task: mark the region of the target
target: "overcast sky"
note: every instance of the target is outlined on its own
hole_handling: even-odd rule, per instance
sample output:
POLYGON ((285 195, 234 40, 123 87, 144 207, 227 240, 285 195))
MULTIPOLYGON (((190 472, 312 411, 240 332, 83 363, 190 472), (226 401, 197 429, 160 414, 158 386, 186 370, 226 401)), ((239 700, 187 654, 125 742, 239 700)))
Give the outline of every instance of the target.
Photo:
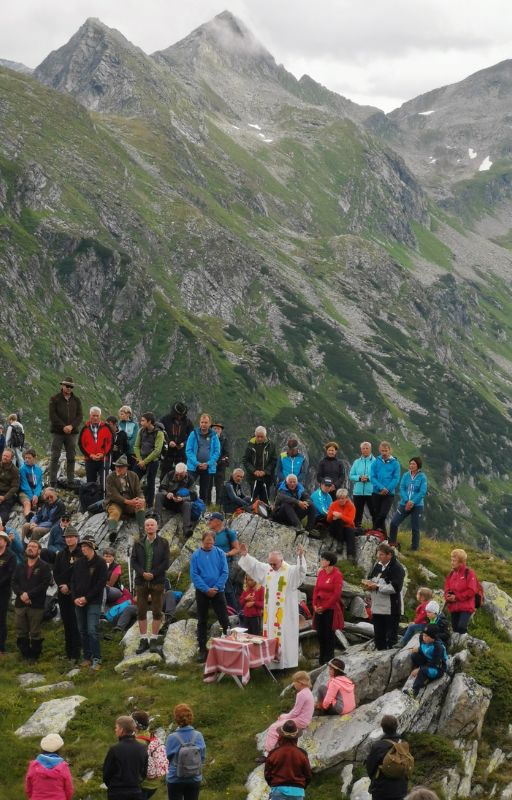
POLYGON ((148 53, 164 48, 184 37, 193 29, 227 8, 242 19, 279 62, 298 77, 307 73, 328 87, 360 103, 375 105, 388 111, 410 98, 439 86, 457 81, 482 68, 512 57, 512 5, 508 0, 395 0, 283 0, 145 0, 15 0, 4 10, 0 34, 0 57, 35 67, 49 52, 65 43, 89 16, 99 17, 104 23, 121 31, 128 39, 148 53))

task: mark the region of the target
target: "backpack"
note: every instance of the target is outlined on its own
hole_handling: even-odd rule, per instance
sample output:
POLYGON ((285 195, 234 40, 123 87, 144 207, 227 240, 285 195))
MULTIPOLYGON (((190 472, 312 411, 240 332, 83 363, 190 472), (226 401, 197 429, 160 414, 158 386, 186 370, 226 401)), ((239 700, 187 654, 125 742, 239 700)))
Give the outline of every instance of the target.
POLYGON ((408 743, 403 741, 395 742, 391 740, 384 740, 391 745, 384 757, 382 764, 379 766, 377 775, 392 779, 404 779, 408 778, 414 766, 414 758, 410 753, 408 743))
POLYGON ((364 535, 369 536, 376 537, 379 541, 379 543, 383 542, 387 540, 387 538, 386 534, 379 530, 375 530, 371 529, 372 530, 366 530, 364 535))
POLYGON ((23 430, 19 424, 15 423, 11 425, 11 434, 9 446, 15 449, 22 449, 25 441, 25 436, 23 430))
POLYGON ((155 736, 150 741, 147 748, 148 759, 147 778, 150 780, 163 777, 167 774, 169 764, 165 748, 161 741, 155 736))
MULTIPOLYGON (((164 460, 168 454, 169 446, 169 436, 167 431, 164 425, 160 422, 155 422, 155 431, 162 431, 164 435, 164 441, 160 455, 160 460, 164 460)), ((156 433, 155 435, 155 441, 156 439, 156 433)))
POLYGON ((97 504, 97 508, 90 511, 91 514, 103 512, 104 508, 100 503, 103 499, 104 496, 102 488, 98 483, 92 482, 87 482, 89 483, 81 484, 79 491, 80 510, 85 513, 92 505, 97 504))
POLYGON ((199 520, 203 513, 205 512, 206 508, 204 501, 198 498, 191 503, 191 520, 195 521, 199 520))
POLYGON ((194 730, 193 736, 190 742, 184 740, 176 730, 175 735, 180 743, 180 748, 177 753, 175 758, 176 770, 176 774, 177 778, 190 778, 201 776, 202 762, 201 753, 196 741, 197 734, 194 730))
MULTIPOLYGON (((482 585, 478 579, 475 574, 477 585, 477 590, 475 596, 475 609, 481 608, 485 600, 484 591, 482 585)), ((464 574, 465 579, 467 579, 470 570, 466 567, 464 574)))

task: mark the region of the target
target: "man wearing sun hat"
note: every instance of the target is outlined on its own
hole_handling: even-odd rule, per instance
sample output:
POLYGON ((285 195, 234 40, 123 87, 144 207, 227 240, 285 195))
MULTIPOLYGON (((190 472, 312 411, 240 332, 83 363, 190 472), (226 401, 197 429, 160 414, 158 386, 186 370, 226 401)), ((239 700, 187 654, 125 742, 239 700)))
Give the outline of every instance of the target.
POLYGON ((90 537, 85 537, 81 542, 83 557, 78 559, 74 567, 71 582, 72 594, 82 646, 84 659, 81 667, 89 667, 94 671, 98 671, 101 667, 101 655, 99 633, 99 622, 108 569, 105 560, 96 554, 96 542, 90 537))
POLYGON ((81 643, 74 603, 71 591, 72 577, 75 565, 83 555, 79 541, 79 533, 70 523, 65 528, 63 532, 65 548, 56 555, 53 570, 53 576, 58 588, 57 598, 64 631, 66 657, 75 663, 80 659, 81 643))
POLYGON ((40 742, 41 753, 29 764, 25 779, 25 790, 28 797, 32 800, 71 800, 74 790, 72 778, 67 762, 60 756, 58 751, 65 745, 59 733, 48 733, 40 742))
POLYGON ((74 484, 75 455, 78 432, 83 419, 82 402, 73 392, 74 386, 73 378, 67 376, 60 383, 61 391, 50 398, 49 405, 50 432, 53 434, 49 469, 49 482, 52 487, 56 485, 58 466, 62 448, 65 448, 67 467, 67 481, 70 486, 74 484))
POLYGON ((270 752, 265 761, 264 772, 265 779, 270 788, 270 798, 279 798, 292 796, 294 798, 305 798, 305 788, 311 780, 312 772, 308 756, 305 750, 299 747, 297 742, 300 732, 294 720, 286 720, 278 730, 279 737, 277 746, 270 752))

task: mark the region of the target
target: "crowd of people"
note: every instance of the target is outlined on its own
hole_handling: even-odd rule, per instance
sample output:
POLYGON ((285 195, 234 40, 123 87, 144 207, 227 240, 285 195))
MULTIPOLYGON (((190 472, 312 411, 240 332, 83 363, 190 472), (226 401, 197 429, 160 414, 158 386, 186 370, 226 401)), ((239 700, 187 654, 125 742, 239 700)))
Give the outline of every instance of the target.
MULTIPOLYGON (((312 774, 306 754, 297 745, 298 737, 316 715, 350 714, 356 706, 355 688, 336 652, 336 632, 343 629, 343 575, 337 565, 340 552, 355 561, 357 535, 364 535, 363 520, 367 511, 373 534, 379 537, 376 562, 362 583, 377 650, 398 646, 404 572, 396 550, 398 527, 409 517, 412 530, 411 550, 419 549, 421 517, 428 484, 419 455, 412 457, 404 474, 388 442, 382 440, 376 457, 369 442, 363 442, 347 474, 336 442, 328 441, 315 473, 317 487, 310 493, 304 489, 310 474, 307 460, 293 437, 280 454, 262 426, 257 427, 241 458, 241 466, 228 470, 231 456, 223 425, 204 412, 194 427, 185 404, 179 401, 161 421, 147 411, 136 422, 128 405, 103 421, 101 408, 92 406, 86 423, 71 377, 66 377, 49 405, 51 448, 47 487, 34 449, 25 447, 24 430, 16 415, 10 415, 0 465, 0 656, 6 652, 7 612, 13 594, 16 644, 22 658, 37 661, 43 649, 42 627, 47 607, 47 589, 55 582, 67 658, 94 672, 101 669, 100 618, 112 619, 119 630, 137 622, 141 638, 136 653, 160 652, 162 623, 173 619, 176 597, 165 578, 171 559, 168 541, 159 535, 164 511, 181 516, 185 539, 214 498, 218 509, 207 516, 207 528, 190 561, 190 578, 196 592, 198 661, 206 662, 209 611, 213 610, 226 636, 234 613, 250 633, 278 641, 272 670, 297 669, 299 658, 300 587, 307 573, 304 546, 298 546, 296 564, 287 563, 280 551, 271 551, 266 562, 253 557, 228 522, 242 512, 258 513, 315 538, 329 538, 337 548, 322 550, 310 609, 319 644, 319 664, 328 666, 326 683, 313 695, 308 672, 296 671, 291 679, 297 695, 293 709, 277 719, 267 732, 265 744, 265 774, 273 798, 301 797, 312 774), (79 536, 59 495, 59 486, 76 489, 75 463, 78 446, 85 462, 86 488, 94 488, 107 515, 110 545, 100 554, 92 536, 79 536), (139 529, 128 561, 135 583, 125 588, 114 548, 121 522, 133 517, 139 529), (8 524, 17 500, 25 520, 18 531, 8 524), (61 450, 65 450, 66 480, 58 478, 61 450), (397 489, 401 499, 386 527, 397 489)), ((401 647, 419 633, 418 647, 411 654, 412 695, 416 696, 428 682, 438 679, 446 669, 449 623, 429 588, 419 588, 415 619, 402 633, 401 647)), ((146 782, 149 740, 139 747, 137 720, 121 716, 115 726, 119 741, 105 758, 104 777, 110 800, 124 796, 118 789, 128 773, 139 786, 129 797, 142 800, 153 793, 146 782)), ((176 768, 184 748, 195 748, 196 766, 204 761, 205 741, 192 727, 192 710, 182 704, 174 710, 178 730, 169 736, 166 746, 168 792, 171 799, 198 797, 201 771, 182 788, 176 768)), ((445 581, 444 599, 454 632, 465 633, 479 596, 479 583, 462 549, 452 550, 451 570, 445 581)), ((27 793, 41 771, 58 762, 63 798, 69 799, 69 779, 54 740, 41 742, 43 752, 27 773, 27 793)), ((395 796, 379 793, 386 780, 377 741, 367 761, 374 799, 406 796, 408 780, 395 796)), ((392 716, 383 720, 384 742, 399 742, 392 716)))

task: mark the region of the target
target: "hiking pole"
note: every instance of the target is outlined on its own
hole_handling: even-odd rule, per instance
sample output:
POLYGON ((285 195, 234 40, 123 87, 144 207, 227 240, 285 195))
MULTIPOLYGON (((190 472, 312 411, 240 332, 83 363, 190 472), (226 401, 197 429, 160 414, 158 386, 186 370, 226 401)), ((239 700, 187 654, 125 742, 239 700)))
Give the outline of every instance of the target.
POLYGON ((131 558, 131 553, 132 549, 131 545, 128 545, 127 551, 128 569, 128 574, 129 590, 131 595, 133 595, 132 588, 132 581, 131 558))

